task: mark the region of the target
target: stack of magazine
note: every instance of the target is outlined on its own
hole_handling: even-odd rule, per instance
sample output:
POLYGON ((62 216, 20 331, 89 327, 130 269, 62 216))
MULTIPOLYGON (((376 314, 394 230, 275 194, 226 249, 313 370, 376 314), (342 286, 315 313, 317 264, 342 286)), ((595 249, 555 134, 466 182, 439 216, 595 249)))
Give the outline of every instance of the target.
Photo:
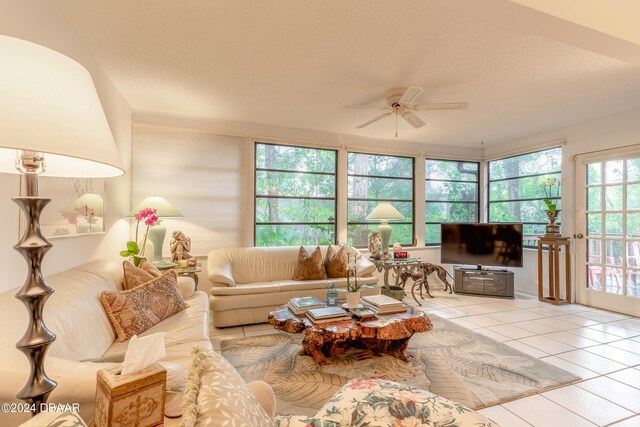
POLYGON ((306 312, 306 316, 314 323, 318 324, 319 323, 332 322, 351 319, 351 318, 344 309, 334 306, 329 307, 311 309, 306 312))
POLYGON ((325 307, 325 303, 317 298, 313 297, 302 297, 298 298, 293 298, 289 300, 288 305, 289 310, 293 313, 297 315, 301 315, 305 313, 309 310, 314 308, 318 308, 325 307))
POLYGON ((372 296, 368 296, 362 297, 361 302, 367 307, 377 310, 380 315, 405 312, 407 310, 406 306, 402 302, 388 296, 384 295, 374 295, 372 296))

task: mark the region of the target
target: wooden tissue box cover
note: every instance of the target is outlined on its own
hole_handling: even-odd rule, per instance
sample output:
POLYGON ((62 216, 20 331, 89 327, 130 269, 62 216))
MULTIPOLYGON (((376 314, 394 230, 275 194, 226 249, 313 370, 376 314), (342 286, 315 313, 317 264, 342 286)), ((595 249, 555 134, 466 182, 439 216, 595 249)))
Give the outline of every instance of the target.
POLYGON ((98 371, 97 376, 96 405, 94 423, 95 427, 147 427, 156 426, 164 422, 164 412, 166 389, 166 370, 161 365, 154 363, 138 373, 126 375, 120 375, 121 367, 115 367, 98 371))

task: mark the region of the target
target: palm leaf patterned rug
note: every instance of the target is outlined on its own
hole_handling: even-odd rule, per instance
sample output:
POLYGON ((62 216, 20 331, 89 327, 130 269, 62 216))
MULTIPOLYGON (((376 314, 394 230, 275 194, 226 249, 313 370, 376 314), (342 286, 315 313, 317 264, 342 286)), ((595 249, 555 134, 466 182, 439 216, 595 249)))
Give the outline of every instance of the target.
POLYGON ((407 350, 409 361, 405 362, 387 355, 374 355, 369 351, 352 348, 343 355, 333 359, 334 365, 318 366, 311 357, 297 355, 301 345, 302 335, 282 333, 223 341, 221 345, 222 354, 238 371, 246 381, 262 380, 270 384, 276 394, 278 413, 282 415, 313 415, 340 387, 352 378, 379 378, 409 384, 438 394, 474 409, 478 409, 576 381, 579 377, 532 357, 501 343, 434 315, 429 315, 434 326, 431 332, 414 334, 407 350))

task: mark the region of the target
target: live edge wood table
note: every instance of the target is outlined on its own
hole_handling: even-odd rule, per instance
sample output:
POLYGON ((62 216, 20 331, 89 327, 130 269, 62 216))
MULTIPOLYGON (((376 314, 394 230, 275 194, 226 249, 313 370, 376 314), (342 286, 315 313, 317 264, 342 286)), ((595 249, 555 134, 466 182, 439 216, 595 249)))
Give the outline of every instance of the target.
POLYGON ((330 358, 344 353, 351 346, 358 348, 370 350, 376 353, 385 353, 407 362, 405 351, 412 335, 417 332, 426 332, 432 329, 431 321, 426 314, 411 307, 404 313, 379 316, 365 320, 347 320, 315 324, 303 315, 297 316, 285 307, 269 313, 267 322, 279 330, 291 333, 305 333, 299 355, 310 355, 319 365, 327 365, 332 364, 330 358))

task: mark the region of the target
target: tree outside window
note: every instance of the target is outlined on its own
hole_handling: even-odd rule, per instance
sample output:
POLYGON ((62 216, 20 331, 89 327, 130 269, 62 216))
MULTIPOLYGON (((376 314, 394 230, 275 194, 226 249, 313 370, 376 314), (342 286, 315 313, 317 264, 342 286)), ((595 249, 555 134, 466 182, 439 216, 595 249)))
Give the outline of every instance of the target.
POLYGON ((336 207, 336 178, 337 152, 334 150, 262 143, 255 143, 255 246, 327 245, 336 243, 335 229, 336 207))

